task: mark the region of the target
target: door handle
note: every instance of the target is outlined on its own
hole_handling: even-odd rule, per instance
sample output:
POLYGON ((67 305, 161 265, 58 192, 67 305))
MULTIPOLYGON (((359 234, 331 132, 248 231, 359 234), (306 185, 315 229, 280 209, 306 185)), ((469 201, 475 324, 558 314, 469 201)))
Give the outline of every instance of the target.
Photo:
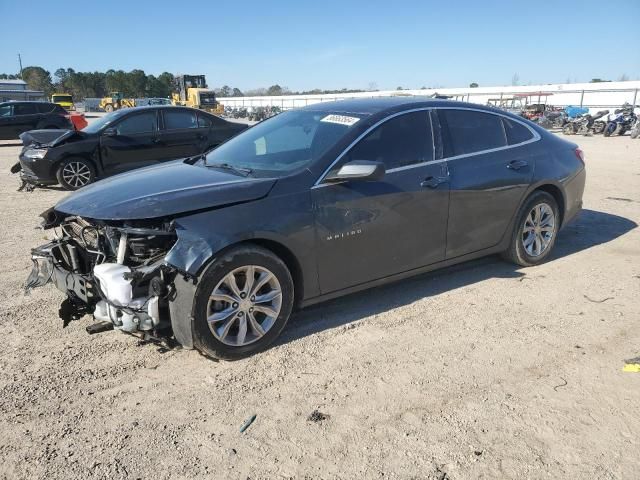
POLYGON ((161 143, 161 140, 160 139, 156 137, 157 138, 153 138, 152 141, 152 143, 157 144, 161 143))
POLYGON ((421 187, 433 188, 437 188, 440 184, 445 183, 449 180, 449 177, 443 177, 429 176, 424 179, 420 184, 421 187))
POLYGON ((528 166, 528 162, 527 162, 523 160, 515 160, 510 162, 507 166, 508 169, 518 170, 521 168, 528 166))

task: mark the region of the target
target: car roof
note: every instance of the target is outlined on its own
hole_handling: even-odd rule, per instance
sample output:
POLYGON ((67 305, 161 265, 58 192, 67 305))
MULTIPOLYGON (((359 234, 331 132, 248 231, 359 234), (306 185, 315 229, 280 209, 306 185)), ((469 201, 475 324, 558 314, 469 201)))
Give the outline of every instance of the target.
POLYGON ((142 105, 144 106, 139 106, 117 110, 117 112, 121 112, 123 113, 135 111, 149 110, 152 109, 156 110, 175 109, 184 109, 196 111, 206 113, 205 111, 198 109, 190 107, 179 105, 142 105))
POLYGON ((331 113, 348 113, 372 115, 384 112, 388 110, 393 111, 409 110, 413 108, 436 107, 460 107, 471 108, 504 113, 502 110, 477 104, 418 96, 394 96, 392 97, 359 98, 317 103, 301 108, 303 110, 315 111, 331 113))

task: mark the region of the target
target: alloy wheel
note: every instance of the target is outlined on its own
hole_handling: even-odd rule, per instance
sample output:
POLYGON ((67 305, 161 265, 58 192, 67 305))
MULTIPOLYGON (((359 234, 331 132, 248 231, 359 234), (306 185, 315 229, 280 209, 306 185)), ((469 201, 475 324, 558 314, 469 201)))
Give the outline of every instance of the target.
POLYGON ((537 257, 543 254, 550 245, 555 234, 555 215, 551 206, 546 203, 539 203, 532 208, 525 220, 522 232, 522 243, 525 250, 530 257, 537 257))
POLYGON ((91 179, 91 172, 88 166, 81 162, 70 162, 64 166, 62 173, 62 177, 67 184, 75 188, 81 187, 87 185, 91 179))
POLYGON ((279 316, 282 305, 282 289, 276 276, 266 268, 254 265, 247 265, 233 270, 223 277, 210 294, 207 307, 207 319, 209 328, 216 339, 225 344, 238 347, 250 344, 259 340, 270 330, 279 316))

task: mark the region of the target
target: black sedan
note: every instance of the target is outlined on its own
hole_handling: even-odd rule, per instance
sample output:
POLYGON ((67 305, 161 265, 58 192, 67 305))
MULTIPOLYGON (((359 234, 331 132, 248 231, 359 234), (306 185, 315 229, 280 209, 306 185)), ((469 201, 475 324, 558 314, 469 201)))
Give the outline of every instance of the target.
POLYGON ((52 103, 46 102, 24 101, 10 101, 0 103, 0 140, 7 140, 18 139, 21 134, 29 130, 38 129, 72 129, 73 126, 69 118, 69 114, 62 106, 52 103))
POLYGON ((32 130, 21 135, 24 147, 20 155, 21 179, 25 182, 36 185, 50 185, 58 183, 66 189, 75 190, 91 183, 95 180, 141 167, 204 153, 245 129, 247 125, 228 121, 196 109, 166 106, 155 106, 124 109, 108 114, 92 123, 80 131, 70 130, 32 130))
POLYGON ((145 169, 97 183, 73 194, 45 213, 44 228, 59 227, 60 238, 31 252, 35 265, 27 287, 53 282, 69 296, 60 311, 65 321, 91 311, 99 322, 95 329, 114 328, 129 332, 171 332, 181 344, 217 358, 237 358, 266 348, 284 328, 293 309, 449 265, 496 253, 523 267, 539 264, 549 258, 560 230, 581 210, 586 173, 582 153, 578 147, 521 118, 493 108, 455 102, 409 98, 388 98, 324 103, 280 114, 249 129, 203 157, 145 169))

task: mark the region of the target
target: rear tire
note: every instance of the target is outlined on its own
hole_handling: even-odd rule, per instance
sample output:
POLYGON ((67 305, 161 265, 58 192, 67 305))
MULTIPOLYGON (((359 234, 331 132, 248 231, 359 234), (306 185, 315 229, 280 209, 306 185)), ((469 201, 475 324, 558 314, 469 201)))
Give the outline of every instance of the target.
POLYGON ((546 261, 554 247, 560 225, 560 217, 557 203, 553 196, 546 192, 536 191, 525 201, 518 214, 511 240, 509 247, 502 255, 504 259, 524 267, 537 265, 546 261))
POLYGON ((234 248, 225 253, 208 268, 201 278, 194 300, 194 317, 193 328, 194 346, 203 354, 213 358, 229 360, 239 359, 264 350, 275 340, 284 328, 290 316, 294 302, 294 284, 290 273, 284 262, 269 250, 253 245, 247 245, 234 248))
POLYGON ((573 127, 571 124, 565 124, 562 130, 563 134, 567 135, 571 135, 574 134, 573 127))
POLYGON ((67 190, 73 191, 83 187, 95 181, 95 169, 90 161, 80 158, 71 158, 62 162, 59 167, 56 174, 57 179, 60 185, 67 190))

